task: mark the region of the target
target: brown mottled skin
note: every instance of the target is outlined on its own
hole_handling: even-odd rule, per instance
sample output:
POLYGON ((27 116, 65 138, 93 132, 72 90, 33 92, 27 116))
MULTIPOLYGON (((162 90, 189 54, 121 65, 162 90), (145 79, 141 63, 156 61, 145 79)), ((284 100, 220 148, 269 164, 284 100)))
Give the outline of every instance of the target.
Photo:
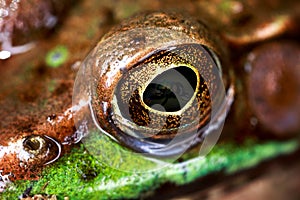
MULTIPOLYGON (((65 15, 66 10, 70 7, 70 3, 76 1, 52 0, 22 0, 18 1, 10 0, 1 0, 0 5, 1 12, 0 19, 0 50, 13 50, 14 47, 18 47, 45 37, 65 15), (9 45, 13 49, 5 49, 9 45)), ((2 106, 1 114, 7 113, 6 108, 11 116, 6 115, 6 120, 2 120, 0 135, 0 146, 7 146, 11 142, 23 139, 32 135, 45 135, 53 138, 60 143, 67 142, 73 139, 68 136, 75 131, 73 120, 69 120, 64 117, 59 124, 55 124, 51 125, 46 119, 50 117, 54 122, 56 117, 63 114, 63 109, 55 114, 50 114, 47 116, 42 116, 43 120, 39 120, 40 116, 30 115, 22 116, 22 112, 27 112, 26 109, 20 111, 16 107, 2 106), (12 108, 12 111, 8 111, 12 108)), ((40 173, 43 165, 57 153, 54 152, 42 158, 38 156, 34 159, 29 160, 25 165, 21 165, 19 160, 15 154, 7 154, 0 158, 0 169, 4 175, 11 173, 10 180, 21 179, 36 179, 40 173)), ((40 84, 32 82, 22 89, 14 91, 17 92, 20 100, 24 103, 34 101, 38 98, 35 93, 39 91, 40 84), (27 89, 32 91, 26 91, 27 89)), ((72 89, 72 84, 68 81, 62 81, 60 86, 72 89)), ((2 67, 10 66, 9 61, 0 61, 0 71, 2 67)), ((5 95, 9 96, 9 92, 4 91, 0 96, 0 100, 4 99, 5 95)), ((36 70, 37 76, 43 78, 43 71, 36 70)), ((13 61, 12 65, 16 66, 20 63, 13 61)), ((68 145, 63 151, 68 151, 68 145)), ((32 59, 37 62, 39 59, 32 59)), ((11 52, 13 54, 19 52, 11 52)), ((2 79, 4 83, 6 79, 2 79)))
MULTIPOLYGON (((225 85, 228 86, 231 80, 228 76, 233 77, 236 85, 236 99, 225 129, 228 137, 232 133, 244 131, 245 135, 236 135, 232 138, 245 138, 250 131, 252 135, 254 130, 264 137, 286 137, 285 131, 276 131, 272 125, 265 126, 264 122, 269 120, 261 120, 261 111, 248 101, 248 82, 250 74, 245 72, 241 57, 255 47, 258 43, 270 38, 277 37, 284 33, 290 38, 297 43, 295 48, 299 50, 299 25, 295 22, 299 17, 299 4, 275 1, 274 5, 267 1, 265 10, 259 1, 251 1, 250 7, 246 2, 244 11, 243 10, 219 19, 219 11, 215 10, 215 3, 204 5, 206 1, 194 3, 187 3, 188 12, 195 17, 177 12, 149 12, 137 15, 115 27, 103 37, 101 41, 110 38, 112 45, 115 44, 113 35, 133 28, 162 27, 172 30, 179 30, 183 33, 197 40, 211 49, 217 54, 221 61, 225 85), (276 22, 276 18, 270 18, 263 13, 270 10, 271 16, 277 16, 278 11, 288 15, 284 20, 281 27, 274 31, 270 30, 268 35, 262 37, 258 32, 270 22, 276 22), (238 29, 249 12, 255 19, 255 23, 247 23, 245 29, 238 29), (249 123, 253 116, 259 123, 249 123), (232 68, 238 76, 232 76, 232 68), (253 46, 246 46, 251 42, 253 46), (196 5, 193 7, 189 4, 196 5)), ((45 135, 53 138, 61 144, 65 143, 62 154, 68 151, 72 144, 75 131, 74 123, 72 118, 68 118, 65 112, 71 106, 72 90, 76 70, 71 70, 71 66, 78 60, 83 60, 87 52, 93 48, 99 36, 103 34, 110 22, 101 22, 99 30, 92 40, 87 37, 77 38, 78 46, 74 45, 74 38, 78 33, 74 30, 86 30, 81 24, 86 24, 85 17, 82 22, 80 18, 76 15, 71 18, 71 22, 66 30, 65 35, 58 35, 56 39, 52 39, 50 43, 57 44, 66 43, 74 56, 60 68, 55 70, 47 68, 42 58, 36 58, 39 53, 43 56, 52 46, 45 41, 41 46, 29 54, 1 62, 0 71, 4 74, 2 78, 4 86, 1 87, 0 102, 0 109, 2 114, 0 132, 0 145, 5 146, 11 141, 16 141, 32 134, 45 135), (15 73, 22 69, 24 61, 33 63, 34 67, 33 74, 25 79, 21 88, 9 83, 5 76, 9 78, 15 73), (45 84, 50 82, 50 78, 59 81, 53 93, 47 92, 45 84), (52 119, 53 124, 49 123, 46 119, 52 119), (37 107, 43 103, 47 105, 43 107, 37 107), (58 120, 58 116, 62 116, 63 120, 58 120), (12 103, 11 99, 16 100, 16 104, 12 103), (46 103, 41 100, 50 99, 46 103), (7 65, 10 69, 4 69, 7 65), (11 92, 10 88, 16 89, 11 92)), ((43 161, 36 159, 25 167, 20 166, 19 160, 15 154, 3 156, 0 167, 5 174, 12 172, 15 176, 11 179, 28 179, 37 178, 43 166, 43 161)), ((116 83, 112 84, 110 88, 102 88, 101 81, 98 85, 98 91, 106 100, 111 98, 116 83)), ((292 88, 285 82, 290 81, 290 77, 283 76, 283 83, 292 89, 287 91, 296 95, 286 98, 299 99, 299 87, 292 88)), ((27 29, 21 27, 19 35, 17 26, 16 32, 10 31, 17 41, 28 41, 26 37, 22 38, 23 33, 27 34, 27 29)), ((86 0, 81 6, 89 6, 94 9, 93 15, 101 16, 96 6, 88 4, 86 0)), ((11 18, 10 25, 16 26, 21 18, 11 18)), ((277 42, 267 50, 271 52, 273 48, 280 48, 281 43, 277 42)), ((105 119, 108 113, 101 113, 99 108, 97 117, 105 119)), ((149 7, 156 10, 166 8, 162 5, 149 7)), ((274 51, 273 59, 277 58, 281 53, 274 51)), ((116 81, 122 77, 122 73, 115 74, 116 81)), ((143 40, 142 35, 136 35, 136 40, 143 40)), ((87 20, 93 19, 92 14, 87 14, 87 20)), ((299 83, 298 77, 293 77, 292 81, 299 83)), ((32 25, 30 20, 27 27, 32 31, 32 25)), ((299 130, 299 125, 291 131, 299 130)), ((284 104, 292 102, 285 99, 284 104)), ((2 31, 7 26, 2 24, 2 31)), ((32 11, 25 12, 30 16, 32 11)), ((26 5, 26 0, 20 3, 26 5)), ((287 133, 288 137, 295 135, 287 133)), ((133 51, 128 55, 137 53, 133 51)), ((183 6, 181 1, 178 6, 183 6)), ((21 17, 28 22, 26 17, 21 17)), ((254 87, 259 90, 260 86, 254 87)), ((36 7, 37 11, 41 7, 36 7)), ((255 50, 253 54, 258 54, 255 50)), ((102 82, 107 81, 103 78, 102 82)))
MULTIPOLYGON (((218 34, 215 34, 215 30, 211 29, 207 24, 207 23, 202 21, 201 18, 196 18, 192 17, 180 12, 175 12, 171 11, 167 12, 163 12, 147 12, 134 16, 129 19, 125 20, 120 24, 114 27, 107 33, 103 37, 103 39, 107 38, 116 33, 128 30, 133 27, 137 28, 152 27, 160 27, 167 28, 171 30, 179 30, 184 33, 197 40, 202 44, 213 50, 218 56, 225 65, 229 64, 228 63, 228 53, 223 42, 220 38, 218 34)), ((224 77, 224 82, 228 81, 228 77, 224 77)))
MULTIPOLYGON (((11 176, 11 180, 20 179, 36 179, 40 173, 44 164, 52 159, 57 156, 57 147, 54 145, 48 150, 54 151, 48 155, 44 157, 37 157, 28 161, 27 164, 25 161, 26 167, 20 166, 20 162, 16 155, 17 154, 7 154, 1 158, 1 168, 4 174, 11 173, 15 176, 11 176)), ((69 144, 73 141, 70 135, 74 134, 75 130, 74 124, 73 120, 69 120, 65 118, 57 124, 52 125, 47 122, 34 127, 34 131, 30 132, 31 131, 24 131, 17 135, 12 136, 6 140, 2 139, 0 144, 4 146, 8 145, 8 142, 20 140, 32 135, 46 135, 53 138, 60 143, 65 143, 69 144)), ((62 154, 69 151, 70 146, 65 144, 62 154)), ((47 139, 46 142, 50 142, 47 139)), ((5 132, 2 133, 4 136, 5 132)))

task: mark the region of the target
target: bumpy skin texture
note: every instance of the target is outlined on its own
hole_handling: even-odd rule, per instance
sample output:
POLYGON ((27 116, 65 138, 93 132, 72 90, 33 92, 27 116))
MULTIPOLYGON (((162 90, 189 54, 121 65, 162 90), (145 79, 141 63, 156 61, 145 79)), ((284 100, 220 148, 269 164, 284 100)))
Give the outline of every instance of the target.
MULTIPOLYGON (((186 15, 179 12, 171 12, 173 11, 165 12, 162 11, 158 12, 148 12, 140 13, 130 18, 123 21, 118 25, 112 28, 108 33, 103 36, 103 40, 119 32, 129 30, 133 28, 158 27, 167 28, 171 30, 179 31, 187 34, 192 38, 199 40, 199 43, 203 44, 210 48, 214 51, 219 55, 226 57, 227 54, 225 49, 226 49, 224 45, 218 36, 214 34, 214 30, 211 30, 200 18, 196 20, 196 19, 186 15)), ((160 36, 163 38, 164 36, 160 36)))
MULTIPOLYGON (((114 34, 134 28, 157 27, 168 28, 168 29, 184 33, 190 37, 199 41, 199 43, 206 46, 216 53, 222 64, 223 76, 223 80, 226 88, 228 87, 233 77, 229 77, 230 66, 229 65, 229 55, 227 51, 227 44, 222 40, 217 32, 217 30, 208 25, 208 21, 204 20, 200 17, 195 18, 193 17, 177 11, 159 11, 153 12, 142 12, 122 21, 122 22, 114 27, 107 33, 103 36, 103 40, 110 37, 114 34)), ((164 35, 160 35, 161 38, 163 41, 164 35)))
MULTIPOLYGON (((57 125, 60 126, 58 130, 63 130, 61 131, 52 131, 50 128, 50 132, 49 129, 50 125, 35 125, 39 128, 36 129, 38 130, 40 134, 47 134, 51 133, 55 138, 60 138, 57 140, 61 142, 65 140, 63 139, 66 135, 74 133, 73 123, 71 122, 66 122, 68 123, 64 123, 65 127, 63 126, 57 125)), ((8 137, 4 137, 2 133, 1 138, 5 138, 4 140, 0 140, 2 141, 7 144, 7 143, 10 139, 15 140, 19 139, 17 138, 13 138, 18 134, 22 136, 29 135, 31 134, 31 130, 27 132, 20 123, 16 123, 16 127, 20 129, 19 130, 15 129, 12 129, 16 131, 10 133, 6 135, 8 137)), ((37 124, 38 120, 37 119, 45 117, 45 116, 44 112, 40 112, 35 116, 33 120, 31 120, 29 124, 37 124)), ((11 163, 7 162, 7 165, 13 166, 13 164, 14 164, 18 165, 18 160, 16 160, 12 159, 11 161, 16 163, 9 164, 11 163)), ((240 114, 238 117, 239 118, 235 123, 231 123, 235 125, 240 123, 241 119, 240 114)), ((28 174, 27 175, 22 178, 29 178, 31 176, 27 176, 28 174)), ((244 122, 249 124, 248 121, 243 120, 244 122)), ((68 85, 68 88, 73 87, 70 85, 72 84, 68 85)), ((57 110, 53 112, 61 113, 62 112, 57 112, 57 110)), ((22 172, 20 173, 27 173, 27 172, 20 171, 22 172)), ((7 132, 11 131, 8 128, 7 132)), ((23 174, 22 174, 18 177, 22 177, 23 174)), ((73 43, 75 41, 71 40, 73 41, 69 43, 73 43)), ((75 59, 71 60, 75 62, 75 59)), ((40 120, 39 122, 43 121, 44 120, 40 120)), ((67 63, 70 64, 71 66, 71 63, 67 63)), ((72 79, 69 77, 68 77, 68 78, 72 79)), ((82 58, 84 57, 83 55, 82 58)), ((243 92, 245 91, 240 91, 243 92)))
MULTIPOLYGON (((62 117, 58 124, 57 120, 52 120, 52 124, 48 122, 46 122, 37 126, 34 131, 23 131, 22 134, 2 133, 2 138, 5 136, 11 136, 6 139, 2 139, 2 141, 0 144, 1 154, 0 160, 1 164, 1 169, 4 174, 13 174, 10 179, 13 180, 27 179, 31 180, 33 179, 37 179, 44 165, 48 162, 54 159, 56 160, 56 157, 61 155, 62 150, 60 148, 62 143, 68 144, 73 139, 69 138, 74 134, 74 125, 73 120, 68 120, 66 116, 62 117), (33 136, 38 136, 42 137, 45 144, 40 144, 43 149, 36 151, 31 152, 36 148, 32 144, 26 145, 26 141, 33 136), (24 156, 24 152, 25 154, 29 153, 32 155, 28 157, 24 156)), ((69 145, 66 145, 63 150, 64 152, 68 151, 69 145)))
MULTIPOLYGON (((34 47, 30 43, 37 39, 45 36, 46 32, 53 28, 60 21, 66 10, 66 9, 77 0, 27 0, 0 0, 0 45, 2 42, 2 50, 0 47, 0 50, 8 51, 12 54, 22 53, 34 47)), ((35 128, 32 127, 28 129, 24 128, 20 130, 7 130, 5 127, 2 131, 0 145, 2 151, 0 160, 2 173, 5 174, 12 173, 14 175, 10 177, 11 180, 26 179, 36 179, 41 170, 43 165, 47 163, 48 157, 56 157, 57 152, 47 153, 46 157, 36 156, 34 158, 27 160, 20 157, 21 153, 16 152, 15 148, 22 148, 22 142, 27 137, 31 135, 45 135, 56 140, 61 143, 66 139, 65 137, 74 131, 73 121, 66 120, 63 116, 61 122, 66 125, 58 127, 55 123, 55 115, 49 117, 48 122, 37 124, 35 128), (10 146, 13 148, 6 148, 6 146, 10 146), (53 124, 49 123, 49 120, 53 122, 53 124)), ((51 141, 46 139, 49 144, 56 148, 55 145, 51 144, 51 141)), ((30 121, 28 121, 23 123, 28 125, 29 127, 30 121)), ((54 150, 50 147, 50 151, 54 150)))

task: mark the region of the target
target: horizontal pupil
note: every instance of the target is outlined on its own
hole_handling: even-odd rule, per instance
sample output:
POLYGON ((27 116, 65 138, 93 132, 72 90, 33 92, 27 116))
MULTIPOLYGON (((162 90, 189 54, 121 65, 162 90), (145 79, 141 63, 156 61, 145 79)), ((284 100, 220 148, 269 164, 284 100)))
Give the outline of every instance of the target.
POLYGON ((143 100, 145 104, 155 110, 166 112, 175 112, 181 110, 188 102, 192 98, 196 88, 197 84, 197 77, 195 73, 191 68, 184 66, 180 66, 175 68, 170 69, 156 76, 148 85, 143 93, 143 100))
POLYGON ((153 109, 161 111, 173 112, 177 111, 181 109, 180 106, 179 102, 176 96, 171 90, 171 89, 160 84, 152 83, 150 83, 146 89, 143 100, 146 104, 147 105, 153 109))

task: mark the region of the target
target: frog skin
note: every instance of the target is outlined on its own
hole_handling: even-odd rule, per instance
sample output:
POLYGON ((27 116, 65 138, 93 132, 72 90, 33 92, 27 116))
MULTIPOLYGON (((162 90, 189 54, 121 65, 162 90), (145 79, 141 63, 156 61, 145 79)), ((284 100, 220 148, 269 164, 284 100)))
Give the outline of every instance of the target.
MULTIPOLYGON (((1 152, 6 152, 1 154, 3 156, 1 162, 5 165, 16 166, 20 166, 22 174, 15 173, 11 177, 12 180, 36 178, 38 177, 32 172, 37 169, 40 169, 42 165, 51 163, 57 160, 57 156, 52 156, 52 160, 46 162, 42 162, 38 159, 32 159, 25 167, 18 165, 21 162, 20 157, 15 151, 7 150, 19 144, 21 149, 25 138, 34 135, 48 136, 53 141, 61 147, 56 148, 56 153, 60 156, 70 148, 70 144, 77 143, 82 137, 75 131, 72 116, 74 111, 75 113, 78 108, 68 106, 61 106, 61 110, 57 109, 52 109, 56 112, 51 112, 40 119, 35 118, 36 124, 27 130, 23 129, 21 131, 16 128, 11 130, 3 130, 7 127, 1 128, 1 152), (62 151, 58 150, 62 147, 62 151)), ((288 13, 282 12, 286 15, 278 15, 278 18, 266 19, 267 23, 265 21, 256 26, 251 25, 251 32, 240 36, 235 33, 241 33, 230 29, 222 31, 221 35, 233 49, 243 48, 250 43, 256 44, 264 40, 275 37, 284 33, 288 33, 293 32, 296 28, 296 33, 299 29, 295 22, 298 17, 294 12, 288 13), (261 34, 261 32, 267 33, 269 34, 261 34), (262 26, 264 29, 262 32, 262 26)), ((250 113, 244 111, 248 109, 243 108, 242 111, 247 114, 244 123, 239 123, 233 132, 241 129, 245 130, 253 126, 249 122, 250 116, 256 116, 253 108, 250 113)), ((234 113, 240 112, 239 108, 244 107, 251 108, 251 105, 239 105, 241 99, 247 98, 245 92, 240 92, 238 86, 236 88, 238 94, 234 106, 234 113)), ((218 25, 226 22, 215 18, 213 11, 203 19, 209 21, 211 20, 216 22, 213 28, 220 29, 224 27, 218 25)), ((276 137, 281 137, 283 131, 279 129, 274 128, 272 126, 265 133, 276 137)), ((10 168, 4 169, 2 174, 10 174, 10 168)), ((235 79, 243 81, 247 79, 244 77, 235 77, 235 79)), ((63 83, 69 88, 72 83, 63 83)), ((228 120, 237 120, 233 117, 228 120)), ((298 127, 292 128, 297 130, 300 128, 298 127)), ((276 43, 274 49, 278 48, 276 43)), ((66 91, 70 93, 70 88, 66 91)), ((292 130, 290 132, 294 133, 296 131, 292 130)), ((231 56, 235 59, 235 55, 231 56)), ((247 85, 245 81, 243 85, 247 85)), ((258 130, 261 129, 258 125, 258 130)), ((8 120, 2 120, 6 122, 8 120)))

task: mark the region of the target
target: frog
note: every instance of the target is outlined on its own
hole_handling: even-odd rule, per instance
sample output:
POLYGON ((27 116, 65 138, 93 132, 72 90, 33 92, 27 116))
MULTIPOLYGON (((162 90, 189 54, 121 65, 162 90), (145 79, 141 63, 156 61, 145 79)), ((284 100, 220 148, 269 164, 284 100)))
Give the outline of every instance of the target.
MULTIPOLYGON (((255 58, 260 54, 266 54, 266 50, 253 49, 268 40, 281 38, 283 33, 285 38, 291 38, 296 42, 299 29, 296 22, 299 17, 297 13, 299 6, 296 2, 294 6, 281 7, 275 4, 264 6, 259 2, 246 2, 229 1, 219 2, 216 7, 214 2, 205 1, 191 2, 184 6, 179 3, 171 6, 164 2, 146 6, 155 10, 172 7, 179 13, 183 10, 193 18, 200 20, 221 32, 221 37, 234 53, 230 53, 229 63, 234 63, 233 73, 240 74, 232 76, 235 84, 230 91, 234 91, 233 105, 229 112, 222 136, 226 135, 232 140, 244 140, 248 137, 256 139, 266 137, 271 138, 273 142, 264 144, 256 143, 244 144, 244 148, 239 149, 226 144, 226 137, 223 149, 221 145, 211 157, 191 158, 183 154, 184 161, 172 164, 168 168, 144 174, 118 171, 94 159, 86 147, 86 143, 81 142, 83 136, 80 126, 75 129, 73 117, 76 112, 81 109, 78 104, 72 105, 72 90, 78 67, 90 49, 92 39, 95 44, 111 25, 133 13, 115 11, 113 23, 111 17, 113 12, 118 6, 111 8, 101 8, 101 12, 97 11, 101 3, 83 1, 71 14, 69 23, 64 24, 66 31, 59 31, 54 38, 47 41, 40 41, 40 48, 34 48, 30 52, 4 61, 1 70, 8 74, 8 78, 3 77, 4 85, 1 89, 1 108, 7 117, 2 119, 1 136, 1 154, 14 155, 2 163, 12 167, 1 172, 1 184, 8 189, 3 195, 9 197, 21 196, 25 198, 40 193, 78 199, 86 197, 91 198, 100 195, 104 198, 136 198, 150 190, 155 189, 165 182, 173 182, 179 185, 188 183, 210 173, 225 169, 231 174, 252 164, 279 154, 293 152, 297 147, 297 142, 280 139, 294 138, 300 126, 273 123, 283 116, 269 116, 265 114, 266 103, 257 102, 255 98, 261 92, 265 94, 271 91, 267 89, 255 93, 261 85, 275 85, 268 82, 259 82, 260 86, 255 85, 257 80, 251 79, 260 67, 254 67, 251 62, 258 62, 255 58), (55 44, 64 44, 73 55, 59 67, 54 66, 42 58, 53 55, 54 61, 61 52, 56 52, 55 44), (246 156, 254 148, 258 149, 254 157, 254 161, 245 156, 244 165, 237 167, 235 161, 230 162, 222 156, 223 151, 233 153, 244 152, 246 156), (76 12, 82 12, 92 23, 84 30, 73 23, 79 20, 76 12), (81 36, 77 38, 78 47, 81 43, 85 47, 79 50, 69 37, 77 37, 74 27, 82 31, 81 36), (20 165, 20 155, 14 153, 23 151, 29 153, 30 160, 20 165), (254 8, 256 13, 261 13, 243 29, 239 27, 252 17, 254 8), (57 187, 59 181, 64 184, 65 180, 71 184, 67 190, 57 187), (264 16, 266 6, 272 14, 264 16), (250 91, 254 92, 253 99, 248 100, 250 91), (73 180, 78 180, 80 187, 72 184, 73 180), (199 10, 206 12, 204 16, 199 17, 199 10), (92 9, 98 16, 88 15, 92 9), (231 136, 227 133, 242 133, 244 134, 231 136), (242 54, 251 50, 246 59, 242 54), (270 148, 278 151, 263 151, 270 148), (44 55, 40 58, 34 59, 39 54, 44 55), (15 76, 15 82, 8 80, 15 76), (240 116, 245 116, 244 120, 240 121, 240 116), (26 83, 23 88, 19 89, 20 85, 26 83), (5 71, 4 67, 9 66, 9 70, 5 71), (22 68, 23 63, 29 63, 22 68), (78 188, 82 194, 77 193, 78 188), (99 31, 97 25, 101 27, 99 31), (17 75, 12 74, 17 71, 17 75)), ((282 53, 278 50, 281 44, 274 42, 264 48, 280 57, 282 53)), ((290 43, 284 43, 285 52, 299 52, 299 48, 290 43)), ((296 96, 287 97, 286 105, 291 103, 290 99, 298 99, 297 92, 290 92, 296 96)), ((296 115, 293 119, 297 119, 297 105, 293 104, 296 115)), ((297 58, 291 58, 292 62, 297 64, 297 58)), ((97 141, 88 141, 88 144, 97 144, 97 141)), ((145 13, 137 16, 148 16, 145 13)), ((267 103, 272 106, 273 101, 267 103)), ((128 3, 133 7, 137 5, 128 3)), ((270 96, 271 100, 277 98, 270 96)), ((142 11, 141 7, 136 10, 142 11)), ((292 84, 289 88, 294 89, 292 84)))

